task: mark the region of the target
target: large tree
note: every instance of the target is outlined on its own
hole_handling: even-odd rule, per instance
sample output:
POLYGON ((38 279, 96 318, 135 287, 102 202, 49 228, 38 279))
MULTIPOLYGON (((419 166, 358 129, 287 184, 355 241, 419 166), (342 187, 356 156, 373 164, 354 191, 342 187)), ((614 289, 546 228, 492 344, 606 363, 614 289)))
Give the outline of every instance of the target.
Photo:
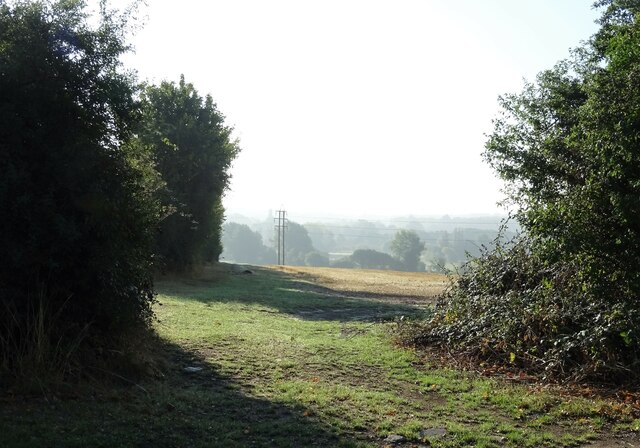
POLYGON ((640 124, 640 27, 636 18, 640 10, 640 2, 606 0, 597 4, 606 8, 600 23, 602 27, 587 45, 574 52, 574 57, 540 74, 536 82, 527 84, 523 93, 501 97, 503 113, 495 122, 495 129, 488 142, 485 157, 506 182, 512 201, 519 206, 518 218, 549 261, 562 260, 575 262, 590 286, 599 288, 599 294, 640 294, 640 143, 638 136, 640 124))
POLYGON ((307 230, 303 225, 290 221, 288 224, 285 236, 285 251, 286 255, 285 260, 286 264, 293 265, 299 265, 304 266, 307 254, 316 251, 307 230))
POLYGON ((494 121, 495 128, 486 145, 485 158, 507 184, 506 190, 526 235, 510 247, 502 245, 472 263, 437 314, 434 335, 479 351, 481 355, 528 363, 551 373, 577 376, 622 374, 636 378, 640 359, 640 106, 640 0, 602 0, 595 5, 603 9, 599 31, 569 59, 539 74, 535 82, 527 83, 521 93, 501 97, 502 114, 494 121))
POLYGON ((420 239, 416 232, 408 230, 401 230, 396 233, 394 238, 391 242, 391 250, 393 254, 401 263, 403 269, 409 271, 422 271, 426 268, 420 260, 421 255, 425 248, 425 244, 420 239))
POLYGON ((224 220, 221 200, 230 180, 229 170, 231 163, 239 152, 238 143, 231 137, 232 129, 224 123, 224 117, 218 110, 211 96, 201 97, 192 84, 187 83, 182 76, 179 83, 163 82, 158 86, 147 86, 144 90, 142 99, 144 108, 143 125, 138 133, 141 144, 150 146, 155 154, 157 168, 167 185, 162 200, 169 214, 161 223, 157 246, 163 261, 169 269, 184 270, 204 261, 217 259, 222 250, 220 242, 221 227, 224 220))
POLYGON ((144 149, 129 142, 138 109, 134 100, 135 86, 131 77, 120 68, 119 56, 127 50, 125 19, 103 9, 99 25, 91 26, 80 1, 0 3, 0 211, 0 363, 0 368, 12 368, 12 355, 40 350, 41 362, 53 362, 47 355, 58 353, 63 341, 76 340, 82 335, 101 335, 91 341, 95 344, 110 344, 127 330, 149 321, 153 296, 151 271, 152 244, 158 209, 152 196, 159 182, 144 149), (41 345, 45 336, 58 350, 45 350, 41 345), (36 317, 43 325, 35 332, 36 317))
POLYGON ((276 255, 275 250, 264 245, 260 234, 253 231, 248 225, 230 222, 225 224, 223 228, 222 243, 224 249, 223 254, 224 259, 229 261, 259 264, 272 264, 276 262, 276 255))

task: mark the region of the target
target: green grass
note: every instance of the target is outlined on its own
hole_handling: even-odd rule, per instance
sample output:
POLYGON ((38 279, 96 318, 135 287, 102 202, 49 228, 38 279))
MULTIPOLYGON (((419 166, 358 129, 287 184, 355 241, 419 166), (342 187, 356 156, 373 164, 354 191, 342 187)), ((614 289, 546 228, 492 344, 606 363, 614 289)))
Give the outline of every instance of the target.
POLYGON ((8 395, 0 403, 0 446, 14 447, 49 446, 155 446, 160 447, 271 446, 384 446, 384 438, 393 433, 407 438, 404 446, 469 447, 498 447, 579 446, 613 424, 630 431, 639 424, 621 407, 612 412, 610 403, 579 398, 560 398, 552 393, 441 367, 439 362, 393 344, 393 316, 422 314, 429 310, 375 300, 342 298, 278 272, 260 269, 253 275, 230 275, 217 282, 178 280, 159 282, 158 329, 167 358, 164 379, 144 382, 138 387, 126 386, 106 388, 95 393, 44 399, 17 399, 8 395), (187 373, 182 369, 189 366, 203 367, 198 373, 187 373))

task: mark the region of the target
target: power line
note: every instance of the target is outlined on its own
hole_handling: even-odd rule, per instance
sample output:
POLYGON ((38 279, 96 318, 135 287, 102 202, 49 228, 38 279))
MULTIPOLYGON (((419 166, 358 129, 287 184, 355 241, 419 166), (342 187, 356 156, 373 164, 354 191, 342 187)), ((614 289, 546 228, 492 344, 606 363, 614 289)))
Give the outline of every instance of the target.
MULTIPOLYGON (((377 227, 355 227, 346 225, 342 226, 327 225, 318 223, 305 223, 304 226, 309 228, 318 227, 333 229, 349 229, 360 230, 383 231, 391 231, 410 230, 414 230, 404 227, 385 227, 381 228, 377 227)), ((432 232, 445 232, 445 230, 433 230, 432 232)), ((473 228, 459 229, 462 230, 468 230, 473 228)), ((485 229, 474 229, 479 230, 485 231, 485 229)))
MULTIPOLYGON (((345 234, 341 234, 331 233, 330 236, 339 236, 353 238, 366 238, 385 239, 390 240, 390 235, 363 235, 345 234)), ((451 238, 453 239, 449 239, 449 242, 458 242, 458 241, 474 243, 474 244, 478 241, 467 239, 455 239, 451 238)), ((423 241, 430 241, 439 242, 444 240, 441 238, 419 238, 423 241)), ((308 235, 325 236, 328 234, 311 232, 307 232, 308 235)))
POLYGON ((492 225, 499 226, 503 219, 501 218, 493 222, 481 222, 473 221, 472 219, 464 221, 436 220, 406 220, 384 219, 368 219, 324 217, 305 217, 307 218, 292 219, 297 222, 305 222, 305 224, 324 225, 320 222, 316 223, 308 220, 331 221, 337 221, 354 222, 363 221, 375 223, 395 223, 418 224, 431 224, 454 225, 492 225))
POLYGON ((286 217, 286 210, 277 210, 278 217, 274 219, 274 223, 277 219, 277 223, 275 226, 277 233, 277 245, 278 265, 285 265, 285 230, 288 226, 288 221, 286 217))

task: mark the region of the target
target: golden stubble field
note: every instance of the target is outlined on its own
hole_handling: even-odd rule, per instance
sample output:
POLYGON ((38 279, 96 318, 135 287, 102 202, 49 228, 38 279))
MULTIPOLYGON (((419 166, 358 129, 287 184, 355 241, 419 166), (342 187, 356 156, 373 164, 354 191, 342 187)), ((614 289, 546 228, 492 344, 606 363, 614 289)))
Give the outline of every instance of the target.
POLYGON ((278 270, 298 278, 348 296, 366 296, 402 299, 413 302, 432 302, 443 292, 448 283, 446 275, 433 273, 419 272, 405 272, 378 270, 326 268, 289 266, 270 266, 271 269, 278 270))

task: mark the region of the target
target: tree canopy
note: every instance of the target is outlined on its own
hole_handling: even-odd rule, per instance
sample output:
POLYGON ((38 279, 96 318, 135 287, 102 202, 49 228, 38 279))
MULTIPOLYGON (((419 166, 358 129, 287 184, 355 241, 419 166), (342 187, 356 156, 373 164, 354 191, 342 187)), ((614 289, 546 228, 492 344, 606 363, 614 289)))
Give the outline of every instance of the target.
POLYGON ((640 292, 640 145, 637 138, 640 125, 640 86, 637 81, 640 64, 640 27, 636 20, 640 3, 632 1, 600 1, 599 5, 606 8, 600 21, 601 29, 586 46, 575 51, 572 59, 560 63, 539 75, 536 83, 528 83, 522 93, 501 98, 504 114, 495 121, 495 129, 488 142, 485 157, 507 183, 510 199, 519 206, 518 218, 548 260, 570 260, 581 266, 580 271, 591 286, 600 288, 602 294, 611 295, 613 289, 640 292))
POLYGON ((260 233, 254 232, 248 225, 231 222, 225 224, 223 228, 222 244, 224 249, 223 255, 226 260, 245 263, 266 264, 271 264, 276 263, 276 254, 274 249, 266 247, 263 243, 260 233))
POLYGON ((623 376, 636 378, 640 359, 640 246, 640 120, 640 2, 636 0, 602 0, 595 5, 603 9, 599 31, 585 44, 573 51, 572 57, 539 74, 534 82, 526 83, 522 92, 501 97, 502 114, 494 120, 494 130, 488 139, 484 156, 505 183, 509 201, 516 206, 516 216, 525 231, 524 236, 510 245, 501 245, 472 262, 440 307, 427 338, 435 338, 456 346, 472 347, 479 356, 526 364, 553 374, 575 376, 623 376))
POLYGON ((401 270, 404 266, 402 262, 386 253, 368 249, 357 249, 348 259, 352 261, 359 267, 366 269, 399 270, 401 270))
POLYGON ((420 257, 425 248, 425 244, 420 239, 416 232, 408 230, 399 230, 396 234, 391 243, 391 249, 392 253, 401 263, 403 269, 409 271, 423 271, 425 268, 424 264, 420 261, 420 257))
POLYGON ((229 168, 239 151, 239 146, 231 137, 232 129, 224 124, 224 117, 218 110, 211 96, 201 97, 192 84, 185 82, 183 75, 178 84, 164 81, 158 86, 149 85, 144 88, 142 97, 143 111, 143 120, 138 136, 140 143, 153 149, 158 171, 167 185, 161 200, 169 214, 161 223, 157 243, 157 250, 167 267, 178 270, 184 270, 203 261, 217 260, 221 252, 220 237, 223 218, 221 199, 229 183, 229 168))
POLYGON ((99 24, 94 27, 88 25, 82 2, 21 2, 0 4, 0 207, 3 213, 0 222, 0 337, 3 367, 11 368, 12 347, 28 345, 28 329, 36 310, 46 315, 50 335, 60 341, 76 338, 84 327, 91 327, 91 333, 112 342, 126 329, 148 323, 151 316, 152 288, 152 244, 159 211, 154 195, 160 182, 153 169, 145 168, 150 157, 144 149, 129 142, 139 109, 135 100, 136 86, 131 77, 119 67, 119 56, 127 50, 125 20, 116 14, 103 10, 99 24))
POLYGON ((210 95, 202 99, 192 85, 182 79, 178 85, 166 82, 158 86, 139 86, 133 74, 123 70, 119 59, 128 49, 129 13, 118 13, 101 4, 97 23, 88 15, 85 1, 0 1, 0 208, 3 212, 0 227, 0 375, 22 369, 32 377, 41 371, 46 377, 63 364, 70 366, 71 352, 96 364, 99 357, 119 352, 133 340, 131 333, 150 328, 154 298, 153 277, 158 253, 166 264, 181 269, 218 257, 221 251, 220 231, 223 215, 221 199, 229 180, 228 170, 239 149, 210 95))
POLYGON ((316 251, 309 236, 307 229, 302 225, 289 220, 286 232, 285 248, 286 256, 285 260, 287 264, 304 266, 307 254, 316 251))

